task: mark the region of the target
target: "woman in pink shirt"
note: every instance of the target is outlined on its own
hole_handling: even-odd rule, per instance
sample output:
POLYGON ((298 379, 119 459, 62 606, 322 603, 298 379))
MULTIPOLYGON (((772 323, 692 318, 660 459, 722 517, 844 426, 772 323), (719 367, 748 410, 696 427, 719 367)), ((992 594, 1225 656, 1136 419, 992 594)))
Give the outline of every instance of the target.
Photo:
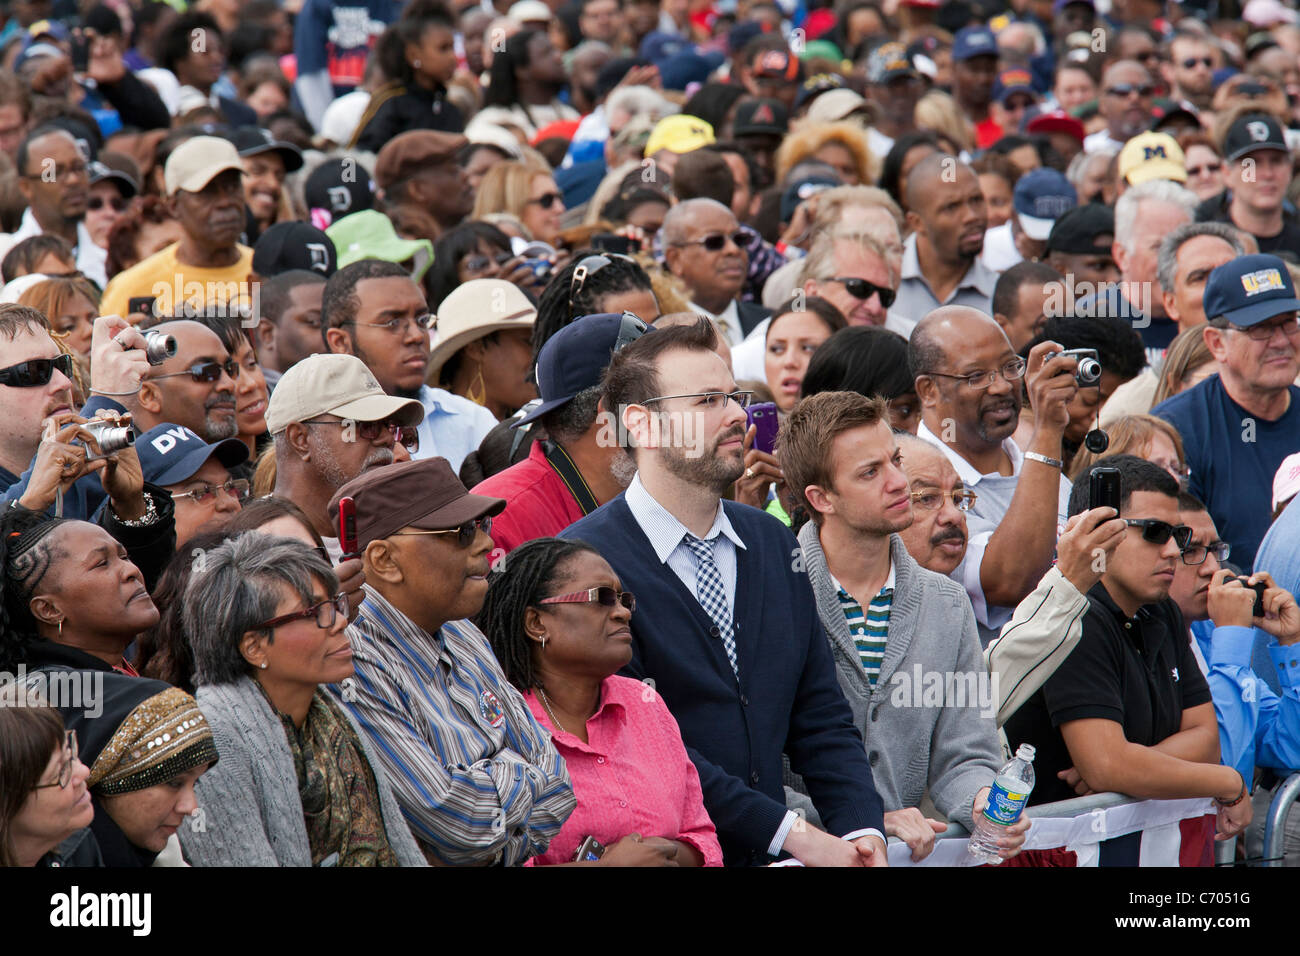
POLYGON ((528 861, 539 865, 597 861, 605 865, 721 866, 722 856, 715 829, 704 808, 698 774, 684 747, 677 724, 660 697, 647 685, 615 674, 632 659, 630 620, 636 602, 601 556, 583 543, 543 537, 516 548, 493 573, 487 597, 477 622, 490 641, 507 678, 522 692, 534 716, 551 735, 567 766, 578 805, 544 855, 528 861))

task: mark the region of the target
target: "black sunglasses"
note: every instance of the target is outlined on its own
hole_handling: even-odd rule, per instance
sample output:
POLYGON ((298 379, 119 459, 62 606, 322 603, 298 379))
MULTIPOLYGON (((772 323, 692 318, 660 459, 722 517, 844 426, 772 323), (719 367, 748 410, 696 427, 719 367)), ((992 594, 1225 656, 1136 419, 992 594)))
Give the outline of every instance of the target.
POLYGON ((51 380, 53 373, 56 369, 66 377, 71 378, 73 366, 72 355, 62 354, 53 358, 29 360, 0 370, 0 385, 22 388, 44 386, 51 380))
POLYGON ((421 535, 448 535, 455 534, 457 546, 462 549, 468 548, 474 541, 477 533, 480 529, 486 534, 490 534, 492 523, 492 516, 484 516, 456 528, 444 530, 423 530, 394 532, 394 535, 404 535, 408 536, 421 535))
POLYGON ((91 211, 99 211, 104 205, 108 205, 116 212, 121 213, 126 209, 127 203, 125 199, 118 197, 106 198, 102 196, 93 196, 88 199, 87 205, 87 209, 91 211))
POLYGON ((1155 90, 1154 86, 1145 84, 1117 84, 1104 90, 1107 94, 1122 98, 1127 97, 1135 93, 1141 98, 1147 98, 1152 96, 1155 90))
POLYGON ((627 262, 636 263, 632 257, 616 253, 606 253, 589 255, 580 260, 575 266, 571 275, 569 294, 569 312, 572 317, 576 298, 584 287, 586 280, 592 277, 617 259, 627 262))
POLYGON ((558 202, 562 203, 563 197, 561 193, 557 192, 549 192, 538 198, 528 200, 528 204, 536 204, 545 210, 551 209, 553 205, 558 202))
POLYGON ((1144 541, 1159 545, 1165 545, 1173 537, 1180 550, 1186 549, 1190 543, 1194 530, 1185 525, 1174 526, 1167 522, 1157 519, 1129 519, 1124 519, 1127 525, 1142 528, 1142 537, 1144 541))
POLYGON ((210 383, 218 381, 221 377, 223 371, 233 380, 237 380, 240 373, 240 366, 232 359, 228 359, 223 363, 211 360, 197 363, 182 371, 153 376, 154 379, 160 379, 188 375, 197 383, 210 383))
POLYGON ((891 307, 896 297, 896 292, 886 287, 879 286, 867 280, 856 277, 833 277, 826 281, 842 283, 849 294, 860 300, 868 300, 874 295, 879 295, 881 306, 887 309, 891 307))
POLYGON ((698 240, 692 240, 684 244, 699 245, 709 252, 719 252, 725 248, 728 238, 741 250, 747 249, 753 237, 753 233, 746 229, 742 228, 730 234, 715 233, 698 240))

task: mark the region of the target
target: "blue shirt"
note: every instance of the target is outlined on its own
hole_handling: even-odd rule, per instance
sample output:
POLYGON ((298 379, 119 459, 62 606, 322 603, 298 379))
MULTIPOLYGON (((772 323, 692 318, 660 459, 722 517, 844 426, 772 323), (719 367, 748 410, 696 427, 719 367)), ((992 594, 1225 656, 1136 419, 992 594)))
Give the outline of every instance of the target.
POLYGON ((1231 399, 1217 374, 1154 407, 1151 413, 1172 423, 1181 435, 1190 472, 1189 491, 1204 502, 1224 541, 1231 543, 1233 562, 1248 570, 1254 566, 1255 554, 1271 522, 1271 495, 1274 476, 1286 456, 1300 450, 1300 388, 1290 385, 1290 405, 1280 418, 1272 422, 1252 415, 1231 399))
POLYGON ((1251 660, 1258 629, 1238 626, 1209 627, 1193 625, 1192 631, 1209 667, 1208 679, 1219 730, 1222 763, 1239 771, 1244 780, 1251 781, 1255 765, 1285 772, 1300 769, 1300 645, 1281 646, 1274 640, 1269 643, 1268 650, 1280 678, 1282 693, 1277 695, 1252 669, 1251 660))
POLYGON ((426 386, 421 387, 418 397, 426 410, 426 417, 418 428, 420 446, 413 458, 420 460, 438 456, 446 458, 455 472, 459 472, 462 463, 470 452, 476 450, 483 439, 497 424, 497 419, 489 410, 467 399, 442 389, 426 386))

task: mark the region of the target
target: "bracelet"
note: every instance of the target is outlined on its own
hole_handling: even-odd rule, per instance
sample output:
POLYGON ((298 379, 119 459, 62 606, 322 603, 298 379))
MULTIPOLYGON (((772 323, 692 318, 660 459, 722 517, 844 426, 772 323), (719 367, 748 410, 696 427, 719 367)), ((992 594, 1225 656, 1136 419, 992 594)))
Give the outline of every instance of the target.
POLYGON ((1031 451, 1022 453, 1025 459, 1036 461, 1060 470, 1063 468, 1063 461, 1053 458, 1031 451))
POLYGON ((145 513, 139 518, 130 520, 121 518, 110 505, 114 518, 123 526, 136 528, 150 526, 158 520, 158 510, 150 493, 144 491, 143 496, 146 503, 145 513))
POLYGON ((1215 797, 1215 803, 1220 807, 1225 809, 1235 806, 1241 802, 1247 794, 1247 786, 1243 775, 1242 778, 1242 787, 1240 792, 1236 798, 1230 802, 1225 802, 1215 797))

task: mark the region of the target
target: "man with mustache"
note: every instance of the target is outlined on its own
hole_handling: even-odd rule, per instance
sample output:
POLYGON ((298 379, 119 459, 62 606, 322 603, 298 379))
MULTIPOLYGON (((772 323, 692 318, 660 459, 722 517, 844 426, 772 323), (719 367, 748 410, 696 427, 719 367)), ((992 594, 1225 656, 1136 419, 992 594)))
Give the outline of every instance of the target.
POLYGON ((105 289, 100 308, 101 314, 127 316, 131 297, 157 297, 156 315, 182 314, 184 302, 195 306, 229 305, 232 309, 247 303, 249 275, 252 269, 252 249, 238 242, 246 226, 243 187, 243 164, 233 143, 219 136, 194 136, 171 152, 163 171, 170 212, 185 232, 183 238, 114 276, 105 289))
MULTIPOLYGON (((907 842, 914 861, 929 855, 946 824, 926 818, 918 808, 926 790, 939 814, 972 828, 987 801, 989 782, 1002 761, 993 710, 981 711, 977 687, 987 680, 973 613, 960 584, 917 565, 898 535, 913 522, 914 503, 933 494, 928 490, 912 491, 902 464, 905 457, 890 426, 886 401, 852 392, 825 392, 803 399, 784 422, 780 438, 782 470, 795 497, 812 516, 797 535, 820 618, 837 665, 836 674, 864 740, 884 805, 885 833, 907 842), (919 706, 914 673, 954 674, 971 693, 938 702, 938 706, 919 706)), ((1016 855, 1028 828, 1026 819, 999 838, 1003 859, 1016 855)), ((801 780, 789 799, 793 806, 805 805, 801 780)))
POLYGON ((966 514, 978 496, 967 491, 960 476, 943 452, 929 442, 911 435, 900 433, 895 436, 902 456, 903 468, 911 486, 913 521, 899 532, 902 541, 912 558, 923 568, 942 575, 950 575, 961 563, 965 555, 968 534, 966 514))
POLYGON ((190 320, 160 322, 153 329, 176 338, 177 352, 160 365, 147 367, 138 393, 120 398, 123 404, 134 416, 134 422, 142 433, 162 423, 170 423, 188 428, 210 444, 237 435, 235 382, 240 370, 215 332, 198 322, 190 320))
POLYGON ((305 512, 335 561, 341 553, 337 526, 330 518, 327 505, 340 487, 369 470, 393 463, 395 438, 398 428, 418 425, 424 412, 417 400, 386 395, 376 379, 359 359, 350 355, 316 354, 301 360, 284 374, 272 395, 266 413, 267 428, 275 443, 276 481, 273 495, 291 500, 305 512))
POLYGON ((330 505, 330 517, 337 516, 339 499, 347 495, 355 501, 357 542, 366 562, 367 596, 351 630, 356 676, 329 689, 370 736, 414 836, 432 865, 515 865, 544 852, 576 805, 566 766, 520 694, 506 679, 484 634, 468 619, 479 612, 487 595, 492 518, 506 506, 505 500, 468 493, 443 458, 431 458, 368 471, 339 489, 330 505))
POLYGON ((1150 127, 1155 86, 1150 73, 1136 60, 1120 60, 1107 68, 1102 77, 1099 101, 1100 113, 1107 123, 1106 127, 1085 137, 1084 152, 1090 153, 1102 150, 1120 150, 1127 140, 1150 127))
POLYGON ((1030 350, 1028 363, 1017 356, 1000 325, 989 315, 965 306, 948 306, 932 312, 919 323, 909 342, 908 359, 923 409, 917 436, 939 447, 977 500, 969 513, 970 537, 964 560, 952 573, 969 593, 986 644, 1010 617, 1012 610, 1035 586, 1051 563, 1059 527, 1063 525, 1070 484, 1061 473, 1062 442, 1076 388, 1074 360, 1062 355, 1047 361, 1047 353, 1061 350, 1059 343, 1044 342, 1030 350), (1019 419, 1022 378, 1026 378, 1035 416, 1033 435, 1024 453, 1011 439, 1019 419))
POLYGON ((615 354, 604 378, 604 406, 617 414, 638 471, 627 491, 560 533, 596 546, 622 581, 635 582, 639 599, 648 610, 632 616, 634 655, 624 675, 651 680, 674 714, 700 776, 705 805, 716 826, 727 865, 763 865, 785 853, 808 865, 887 865, 881 798, 872 783, 872 766, 834 673, 833 662, 794 539, 779 521, 755 509, 721 500, 744 470, 745 405, 749 402, 716 352, 717 333, 703 317, 693 325, 658 328, 615 354), (822 825, 802 824, 785 803, 783 753, 804 781, 822 825))
POLYGON ((458 471, 465 458, 498 423, 494 415, 484 407, 451 392, 424 384, 431 354, 429 329, 435 323, 420 285, 400 265, 377 259, 364 259, 344 267, 329 278, 322 293, 321 324, 323 342, 328 352, 356 355, 387 394, 417 401, 426 411, 418 423, 420 444, 416 458, 443 457, 458 471))
MULTIPOLYGON (((1242 830, 1252 817, 1247 780, 1237 769, 1220 764, 1219 735, 1210 691, 1193 654, 1182 612, 1169 596, 1180 554, 1190 541, 1191 529, 1179 522, 1177 481, 1161 468, 1129 454, 1103 458, 1080 477, 1069 498, 1072 515, 1087 509, 1091 473, 1106 466, 1120 471, 1120 516, 1126 520, 1126 535, 1106 562, 1100 581, 1090 589, 1081 642, 1039 691, 1006 722, 1009 743, 1031 742, 1036 746, 1037 802, 1052 802, 1091 792, 1119 792, 1141 799, 1216 798, 1219 836, 1225 839, 1242 830)), ((1101 843, 1099 865, 1135 865, 1142 834, 1134 833, 1101 843)))

